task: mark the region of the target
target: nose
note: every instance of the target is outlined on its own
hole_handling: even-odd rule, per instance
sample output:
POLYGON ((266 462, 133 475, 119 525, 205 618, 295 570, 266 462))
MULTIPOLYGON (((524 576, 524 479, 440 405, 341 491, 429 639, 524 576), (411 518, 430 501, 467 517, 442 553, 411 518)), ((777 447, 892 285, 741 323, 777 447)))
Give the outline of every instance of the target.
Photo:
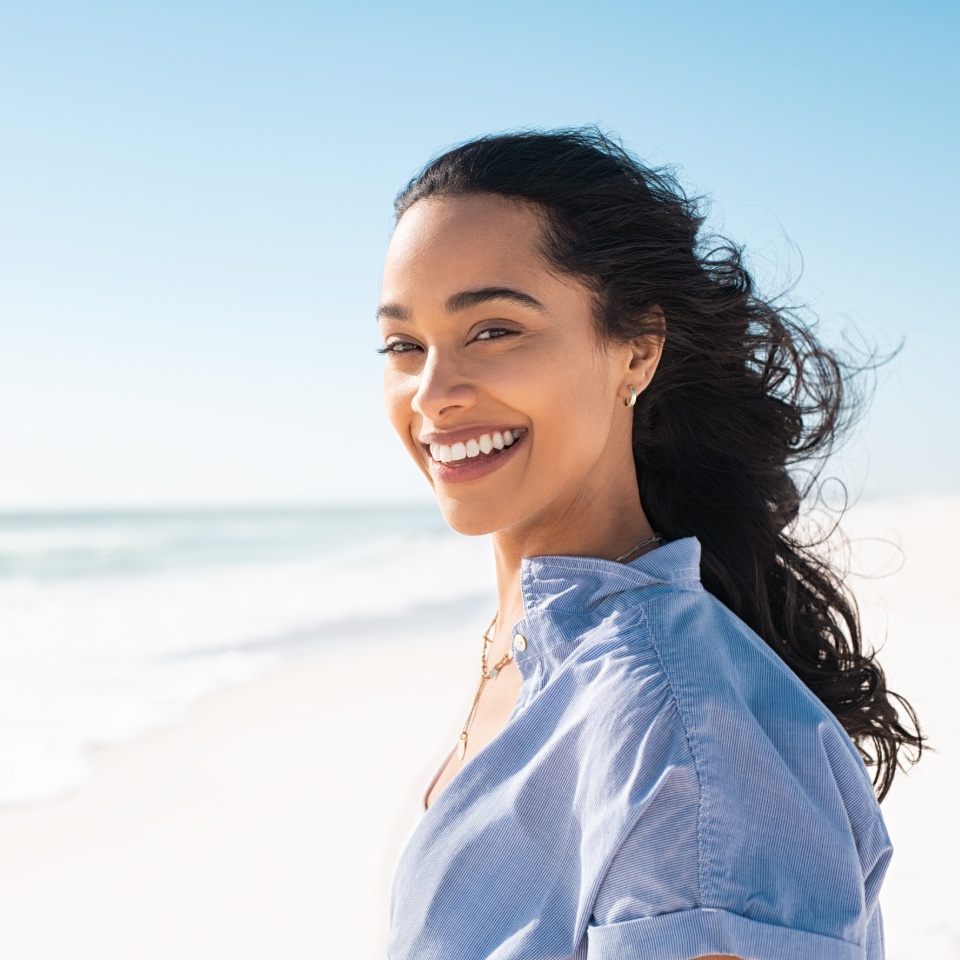
POLYGON ((455 358, 436 349, 430 349, 427 354, 412 401, 413 410, 419 414, 426 420, 435 421, 455 410, 471 406, 476 400, 476 387, 465 375, 455 358))

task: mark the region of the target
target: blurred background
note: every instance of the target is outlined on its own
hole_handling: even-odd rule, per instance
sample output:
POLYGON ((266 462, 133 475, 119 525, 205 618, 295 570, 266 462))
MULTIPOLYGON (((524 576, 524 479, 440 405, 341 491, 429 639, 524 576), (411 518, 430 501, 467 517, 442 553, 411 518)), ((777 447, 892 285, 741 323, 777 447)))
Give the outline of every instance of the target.
POLYGON ((876 645, 888 641, 894 678, 933 722, 942 754, 912 775, 899 818, 906 851, 885 900, 892 957, 960 958, 960 926, 947 915, 957 882, 919 854, 930 836, 909 832, 945 804, 948 719, 945 673, 952 662, 952 539, 960 530, 960 414, 950 395, 960 338, 953 288, 958 202, 957 4, 693 2, 366 3, 38 2, 0 7, 0 841, 0 952, 13 957, 306 957, 330 953, 339 934, 353 957, 381 956, 390 860, 406 825, 394 812, 470 694, 474 645, 494 597, 485 544, 449 535, 382 413, 374 311, 395 194, 432 154, 481 132, 597 123, 653 165, 669 165, 709 212, 709 226, 743 244, 763 290, 806 305, 830 345, 889 358, 861 386, 873 399, 858 430, 827 471, 844 484, 865 544, 857 569, 879 581, 863 594, 876 645), (467 657, 466 680, 436 693, 467 657), (366 762, 371 742, 382 766, 366 762))

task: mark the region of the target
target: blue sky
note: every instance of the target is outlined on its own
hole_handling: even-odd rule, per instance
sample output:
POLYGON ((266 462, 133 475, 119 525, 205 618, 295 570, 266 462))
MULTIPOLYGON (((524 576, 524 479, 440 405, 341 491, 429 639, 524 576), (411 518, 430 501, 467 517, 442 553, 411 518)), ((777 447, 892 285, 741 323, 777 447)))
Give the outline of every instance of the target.
POLYGON ((864 337, 882 350, 903 349, 879 374, 868 419, 836 470, 864 497, 960 492, 960 416, 953 398, 960 345, 954 293, 957 213, 957 4, 641 2, 327 5, 290 2, 40 3, 0 9, 0 507, 299 502, 428 498, 428 491, 383 421, 374 312, 394 193, 434 151, 476 134, 517 127, 601 124, 654 164, 678 164, 685 184, 711 198, 715 225, 746 245, 760 276, 775 287, 804 269, 795 293, 817 311, 827 340, 864 337))

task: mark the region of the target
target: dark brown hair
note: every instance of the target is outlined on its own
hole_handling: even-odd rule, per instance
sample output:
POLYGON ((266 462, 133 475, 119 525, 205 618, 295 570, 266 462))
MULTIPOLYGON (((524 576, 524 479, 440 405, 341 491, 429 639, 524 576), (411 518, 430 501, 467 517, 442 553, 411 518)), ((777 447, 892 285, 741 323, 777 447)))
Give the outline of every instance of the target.
POLYGON ((433 160, 396 198, 397 217, 422 198, 487 193, 534 204, 545 217, 544 254, 555 269, 586 284, 595 293, 598 328, 603 339, 628 340, 659 330, 659 308, 666 323, 666 341, 658 371, 635 405, 633 450, 642 503, 652 525, 668 539, 696 536, 702 545, 702 581, 707 589, 759 634, 838 719, 875 773, 874 781, 881 800, 892 784, 902 746, 920 754, 924 742, 913 710, 903 698, 887 689, 883 672, 872 651, 864 649, 857 607, 837 572, 794 523, 828 453, 857 408, 849 386, 855 370, 822 345, 801 315, 758 297, 738 247, 722 239, 704 240, 699 202, 688 198, 672 174, 647 168, 613 139, 594 129, 492 135, 466 143, 433 160))

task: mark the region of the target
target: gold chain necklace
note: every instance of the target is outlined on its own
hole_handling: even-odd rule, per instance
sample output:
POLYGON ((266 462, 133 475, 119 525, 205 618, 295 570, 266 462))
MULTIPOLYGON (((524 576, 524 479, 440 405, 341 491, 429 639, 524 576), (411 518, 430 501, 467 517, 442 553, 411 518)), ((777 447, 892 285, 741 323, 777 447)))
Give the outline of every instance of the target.
POLYGON ((643 548, 652 544, 662 541, 662 536, 655 532, 652 537, 644 540, 637 544, 625 553, 615 559, 614 562, 622 562, 643 548))
MULTIPOLYGON (((495 679, 501 669, 514 659, 511 651, 507 651, 493 667, 488 667, 488 648, 492 641, 490 631, 496 623, 498 616, 498 611, 494 616, 483 635, 483 644, 481 656, 481 676, 473 702, 460 735, 457 747, 458 760, 463 761, 466 754, 470 728, 476 713, 485 684, 489 680, 495 679)), ((655 533, 652 537, 640 542, 628 551, 617 558, 614 562, 621 562, 645 547, 662 540, 659 534, 655 533)))
POLYGON ((477 710, 482 692, 487 681, 496 678, 500 670, 513 659, 512 653, 508 651, 494 666, 488 668, 488 647, 492 640, 489 634, 497 620, 498 612, 494 616, 483 635, 483 645, 481 657, 481 678, 470 710, 459 738, 457 749, 458 759, 462 761, 465 756, 468 742, 469 730, 477 710))

